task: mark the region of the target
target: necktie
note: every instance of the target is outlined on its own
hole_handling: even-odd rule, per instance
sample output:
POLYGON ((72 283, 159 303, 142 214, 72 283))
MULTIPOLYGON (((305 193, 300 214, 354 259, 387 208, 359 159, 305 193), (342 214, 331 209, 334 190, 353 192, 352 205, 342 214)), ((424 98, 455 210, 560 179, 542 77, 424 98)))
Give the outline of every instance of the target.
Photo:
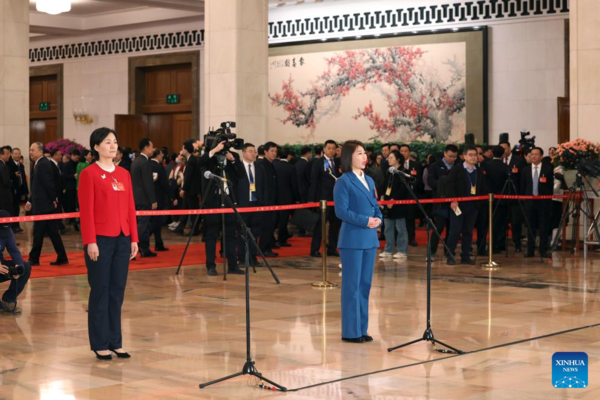
POLYGON ((409 161, 406 161, 405 164, 404 169, 407 170, 409 169, 409 161))
POLYGON ((504 158, 504 162, 507 166, 508 164, 508 158, 504 158))
MULTIPOLYGON (((249 164, 248 163, 249 182, 250 184, 254 184, 255 183, 254 178, 252 171, 251 165, 249 164)), ((252 191, 251 189, 251 201, 257 201, 257 196, 256 191, 252 191)))
POLYGON ((332 171, 332 173, 335 169, 335 166, 333 158, 332 160, 331 158, 330 163, 332 171))
POLYGON ((539 195, 538 184, 539 186, 539 181, 538 166, 535 166, 534 168, 533 183, 533 194, 534 196, 538 196, 539 195))

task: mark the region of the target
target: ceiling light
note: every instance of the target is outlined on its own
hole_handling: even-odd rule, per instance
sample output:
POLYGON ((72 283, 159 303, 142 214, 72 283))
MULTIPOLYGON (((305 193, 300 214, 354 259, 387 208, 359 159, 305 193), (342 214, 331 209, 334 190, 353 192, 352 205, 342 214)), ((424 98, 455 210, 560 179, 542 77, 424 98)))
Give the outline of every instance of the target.
POLYGON ((56 15, 62 13, 69 12, 71 9, 71 0, 37 0, 36 5, 36 11, 43 12, 52 15, 56 15))

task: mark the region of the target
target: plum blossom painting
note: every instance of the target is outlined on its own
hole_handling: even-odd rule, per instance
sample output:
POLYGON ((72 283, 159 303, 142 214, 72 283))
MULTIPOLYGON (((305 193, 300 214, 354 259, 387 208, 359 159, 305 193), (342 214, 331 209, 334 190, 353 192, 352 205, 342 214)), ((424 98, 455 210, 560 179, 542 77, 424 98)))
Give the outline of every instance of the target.
POLYGON ((465 41, 444 43, 369 48, 273 56, 269 58, 269 135, 284 143, 311 143, 320 141, 325 138, 344 140, 351 137, 367 141, 373 140, 407 142, 418 140, 441 142, 461 141, 467 129, 467 97, 466 68, 467 50, 465 41))

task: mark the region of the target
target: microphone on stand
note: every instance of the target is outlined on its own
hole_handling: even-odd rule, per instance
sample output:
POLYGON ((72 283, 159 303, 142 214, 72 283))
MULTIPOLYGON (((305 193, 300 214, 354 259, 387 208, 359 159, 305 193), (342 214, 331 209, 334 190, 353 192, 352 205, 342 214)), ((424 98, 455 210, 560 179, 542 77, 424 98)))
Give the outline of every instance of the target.
POLYGON ((409 182, 413 182, 417 179, 413 176, 404 172, 393 167, 390 167, 388 170, 389 173, 399 175, 404 178, 408 180, 409 182))
POLYGON ((218 175, 214 174, 209 171, 206 171, 204 174, 204 178, 207 179, 212 179, 221 182, 227 182, 227 180, 218 175))

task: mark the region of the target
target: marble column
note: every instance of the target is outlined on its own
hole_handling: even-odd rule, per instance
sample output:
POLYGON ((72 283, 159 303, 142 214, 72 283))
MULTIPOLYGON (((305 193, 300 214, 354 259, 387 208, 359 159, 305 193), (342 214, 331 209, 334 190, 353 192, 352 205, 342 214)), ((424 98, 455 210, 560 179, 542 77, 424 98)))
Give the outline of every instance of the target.
POLYGON ((9 145, 20 148, 27 160, 29 142, 29 12, 29 2, 20 0, 0 0, 0 145, 9 145))
POLYGON ((571 0, 570 6, 570 128, 571 139, 582 138, 600 143, 600 0, 571 0))
POLYGON ((217 128, 222 121, 236 121, 237 126, 236 132, 244 139, 257 145, 264 143, 267 137, 268 53, 268 7, 267 0, 205 0, 205 73, 204 86, 205 104, 204 133, 211 127, 217 128))

